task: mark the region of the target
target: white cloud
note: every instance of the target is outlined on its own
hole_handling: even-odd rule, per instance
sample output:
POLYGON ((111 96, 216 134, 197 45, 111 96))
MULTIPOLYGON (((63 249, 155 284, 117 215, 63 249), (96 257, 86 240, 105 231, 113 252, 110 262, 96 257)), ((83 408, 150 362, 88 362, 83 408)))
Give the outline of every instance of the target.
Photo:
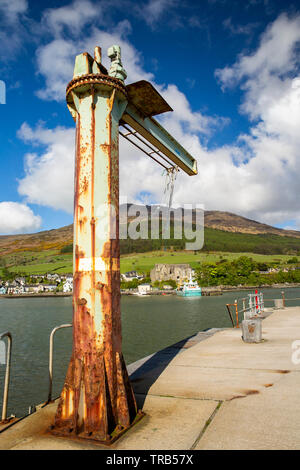
POLYGON ((67 29, 68 33, 74 36, 78 35, 89 22, 97 20, 97 22, 101 21, 102 6, 100 2, 94 3, 88 0, 75 0, 68 5, 65 5, 61 7, 48 9, 44 11, 42 21, 50 32, 56 36, 61 36, 65 29, 67 29))
POLYGON ((0 234, 6 234, 29 233, 35 231, 39 229, 41 225, 41 220, 40 216, 36 216, 33 212, 26 204, 8 201, 6 202, 0 202, 0 234))
POLYGON ((25 142, 38 146, 47 147, 40 154, 36 153, 28 153, 25 157, 25 177, 19 181, 19 185, 18 190, 21 196, 25 196, 27 202, 51 207, 55 209, 61 209, 72 213, 73 197, 74 159, 74 129, 67 129, 60 127, 51 130, 39 125, 34 129, 30 128, 25 122, 17 134, 25 142))
POLYGON ((245 92, 241 110, 253 120, 257 121, 248 134, 240 136, 235 145, 210 153, 210 161, 203 164, 205 179, 199 186, 213 187, 212 175, 208 175, 208 168, 212 166, 217 170, 214 176, 215 187, 218 188, 218 196, 209 190, 210 196, 203 200, 212 208, 230 210, 274 224, 285 220, 296 219, 300 225, 298 184, 300 172, 300 161, 299 157, 300 141, 299 127, 300 123, 300 102, 299 57, 297 53, 300 37, 300 15, 289 18, 281 14, 275 22, 270 25, 262 36, 259 47, 251 55, 241 54, 234 65, 217 71, 217 76, 225 87, 237 85, 241 81, 241 87, 245 92), (244 152, 244 159, 234 166, 233 153, 237 148, 244 152), (217 158, 221 151, 222 159, 217 158))
POLYGON ((86 35, 81 39, 55 39, 46 45, 37 49, 37 62, 38 72, 45 78, 46 84, 45 88, 38 91, 38 96, 43 99, 59 101, 65 99, 65 91, 66 85, 71 79, 73 75, 74 60, 75 55, 88 50, 93 56, 93 50, 96 45, 101 45, 103 53, 103 63, 109 68, 110 60, 106 57, 107 49, 114 44, 120 44, 122 53, 122 59, 128 75, 127 82, 134 82, 142 79, 151 80, 153 75, 144 71, 142 67, 142 56, 129 42, 127 38, 130 28, 130 24, 126 20, 121 22, 113 29, 109 33, 96 27, 91 27, 89 31, 90 35, 86 35))
POLYGON ((170 114, 164 114, 160 118, 165 125, 173 126, 177 124, 184 125, 187 132, 192 133, 198 132, 209 135, 214 128, 219 128, 229 123, 229 119, 225 119, 221 117, 214 117, 205 115, 198 111, 192 111, 191 107, 185 95, 180 91, 176 85, 171 84, 166 87, 160 85, 156 85, 157 89, 171 106, 174 112, 170 114))
POLYGON ((281 14, 274 23, 271 23, 261 37, 260 44, 257 50, 251 54, 241 54, 235 64, 231 67, 228 66, 223 69, 218 69, 215 74, 224 87, 235 86, 241 79, 246 79, 244 87, 250 94, 252 88, 265 84, 267 80, 273 77, 284 77, 289 73, 294 71, 299 60, 297 52, 296 46, 300 39, 300 14, 290 18, 285 14, 281 14))
POLYGON ((23 37, 27 34, 22 22, 28 9, 28 4, 27 0, 0 0, 0 41, 1 45, 0 52, 0 56, 3 62, 7 62, 13 59, 15 55, 21 50, 23 46, 22 41, 23 37))
POLYGON ((166 11, 170 12, 170 9, 178 4, 178 0, 148 0, 148 3, 140 3, 137 9, 138 14, 145 20, 147 24, 153 27, 160 19, 166 11))
POLYGON ((5 16, 10 23, 14 23, 19 20, 18 19, 19 15, 24 13, 26 12, 28 8, 28 4, 27 0, 1 0, 0 3, 0 9, 1 13, 5 16))

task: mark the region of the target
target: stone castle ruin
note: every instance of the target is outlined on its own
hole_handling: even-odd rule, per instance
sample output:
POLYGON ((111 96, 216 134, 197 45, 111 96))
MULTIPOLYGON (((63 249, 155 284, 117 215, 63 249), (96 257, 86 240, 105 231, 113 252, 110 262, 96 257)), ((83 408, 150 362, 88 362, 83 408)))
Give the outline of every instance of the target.
POLYGON ((151 282, 160 281, 174 280, 178 283, 181 283, 186 280, 190 278, 192 274, 192 270, 189 264, 156 264, 154 268, 151 270, 150 274, 151 282))

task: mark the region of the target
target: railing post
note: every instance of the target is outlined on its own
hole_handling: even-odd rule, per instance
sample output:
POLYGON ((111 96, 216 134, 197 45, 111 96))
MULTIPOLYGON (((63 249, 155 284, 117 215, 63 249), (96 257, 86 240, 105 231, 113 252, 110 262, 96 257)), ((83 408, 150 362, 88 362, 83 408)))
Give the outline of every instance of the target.
POLYGON ((260 311, 263 312, 264 310, 264 306, 263 293, 260 293, 260 298, 259 296, 260 300, 260 311))
POLYGON ((239 322, 238 313, 238 309, 237 300, 235 300, 234 305, 235 303, 236 317, 236 328, 239 328, 239 322))
POLYGON ((234 323, 230 308, 230 305, 232 304, 226 304, 227 310, 229 314, 232 325, 234 328, 234 323))
POLYGON ((6 357, 6 369, 5 376, 4 391, 3 398, 2 415, 1 422, 5 422, 7 418, 7 409, 8 397, 10 378, 11 353, 12 347, 12 336, 10 332, 5 332, 1 334, 0 335, 0 340, 1 340, 6 336, 8 339, 8 343, 6 357))
POLYGON ((248 294, 249 298, 249 312, 253 313, 252 312, 252 294, 248 294))
POLYGON ((255 290, 255 313, 258 314, 259 314, 259 310, 258 299, 258 292, 259 291, 255 290))
POLYGON ((60 329, 65 328, 72 327, 72 324, 63 324, 53 329, 50 335, 49 348, 49 382, 48 399, 46 403, 48 403, 52 401, 52 396, 53 376, 53 348, 54 336, 56 332, 60 329))

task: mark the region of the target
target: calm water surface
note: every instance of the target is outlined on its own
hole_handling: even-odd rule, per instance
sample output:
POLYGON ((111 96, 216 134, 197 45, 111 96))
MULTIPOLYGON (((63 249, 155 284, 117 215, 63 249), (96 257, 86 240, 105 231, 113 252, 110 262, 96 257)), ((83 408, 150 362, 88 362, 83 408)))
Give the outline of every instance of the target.
MULTIPOLYGON (((29 405, 36 405, 46 400, 48 391, 48 370, 49 336, 54 327, 72 321, 72 297, 57 298, 0 299, 0 332, 10 330, 13 336, 12 366, 8 413, 13 413, 19 416, 27 413, 29 405)), ((123 350, 127 365, 148 355, 202 330, 215 327, 231 327, 225 305, 248 294, 246 291, 225 293, 221 296, 186 298, 174 296, 154 296, 146 297, 126 296, 122 298, 123 350)), ((71 328, 61 330, 56 333, 54 349, 54 396, 59 396, 62 387, 71 353, 72 339, 71 328)), ((264 289, 265 298, 281 298, 281 289, 264 289)), ((287 299, 300 297, 300 288, 285 289, 287 299)), ((0 405, 1 405, 5 367, 0 364, 0 405)), ((290 300, 286 305, 300 305, 300 301, 290 300)))

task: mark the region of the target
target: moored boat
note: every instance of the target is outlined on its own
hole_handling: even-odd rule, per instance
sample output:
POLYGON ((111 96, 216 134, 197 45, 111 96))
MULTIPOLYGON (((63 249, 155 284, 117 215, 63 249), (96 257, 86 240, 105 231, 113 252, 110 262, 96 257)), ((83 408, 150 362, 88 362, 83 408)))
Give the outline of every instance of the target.
POLYGON ((202 290, 198 283, 190 278, 190 280, 186 282, 184 282, 182 286, 180 286, 177 290, 177 295, 186 296, 202 296, 202 290))

